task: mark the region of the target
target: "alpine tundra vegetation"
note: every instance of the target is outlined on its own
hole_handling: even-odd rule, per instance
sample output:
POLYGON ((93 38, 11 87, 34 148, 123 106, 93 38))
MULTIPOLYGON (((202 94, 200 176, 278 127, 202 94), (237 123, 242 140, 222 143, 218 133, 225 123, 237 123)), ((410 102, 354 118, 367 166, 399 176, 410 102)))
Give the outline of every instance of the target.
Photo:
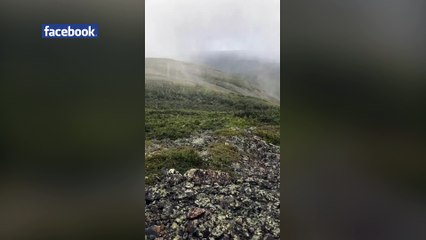
POLYGON ((243 75, 226 73, 206 65, 196 64, 168 59, 147 58, 145 68, 145 151, 146 239, 280 239, 279 223, 280 207, 279 199, 280 177, 280 152, 279 99, 269 95, 255 82, 246 79, 243 75))

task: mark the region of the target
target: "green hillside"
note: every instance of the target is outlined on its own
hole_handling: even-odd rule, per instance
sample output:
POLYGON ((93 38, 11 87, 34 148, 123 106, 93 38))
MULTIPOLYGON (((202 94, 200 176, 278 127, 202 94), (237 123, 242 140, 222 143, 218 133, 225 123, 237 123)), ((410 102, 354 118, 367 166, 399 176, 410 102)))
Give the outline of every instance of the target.
POLYGON ((279 103, 258 87, 249 79, 236 75, 232 75, 204 66, 164 59, 147 59, 145 70, 145 166, 146 232, 150 239, 158 238, 172 239, 178 236, 186 236, 192 239, 210 238, 221 239, 230 239, 226 236, 237 236, 241 239, 248 239, 252 234, 257 239, 280 239, 279 221, 280 149, 279 103), (200 214, 192 218, 194 211, 200 214))
POLYGON ((147 140, 168 138, 173 139, 187 137, 199 131, 212 130, 218 133, 225 133, 234 128, 262 127, 279 126, 279 106, 277 102, 269 98, 267 94, 257 88, 249 82, 240 77, 231 75, 203 66, 166 59, 146 59, 145 68, 145 131, 147 140))

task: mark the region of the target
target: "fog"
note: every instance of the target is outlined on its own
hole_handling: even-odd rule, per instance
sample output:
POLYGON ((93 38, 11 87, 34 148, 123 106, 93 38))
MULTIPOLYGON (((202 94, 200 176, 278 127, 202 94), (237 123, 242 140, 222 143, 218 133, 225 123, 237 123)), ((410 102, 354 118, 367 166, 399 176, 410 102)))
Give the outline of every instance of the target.
POLYGON ((248 53, 253 57, 279 62, 280 54, 280 0, 274 0, 209 0, 181 0, 177 1, 171 0, 147 0, 145 11, 145 45, 146 57, 164 57, 185 60, 204 52, 225 51, 240 51, 248 53))

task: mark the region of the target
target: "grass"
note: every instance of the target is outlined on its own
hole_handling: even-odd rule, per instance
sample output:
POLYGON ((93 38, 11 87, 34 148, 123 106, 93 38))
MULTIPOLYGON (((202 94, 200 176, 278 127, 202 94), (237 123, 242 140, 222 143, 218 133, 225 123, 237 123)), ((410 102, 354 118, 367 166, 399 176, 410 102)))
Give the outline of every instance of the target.
MULTIPOLYGON (((279 127, 280 113, 279 106, 268 101, 257 98, 239 95, 234 90, 239 87, 249 89, 241 79, 222 79, 224 76, 207 73, 202 77, 206 82, 225 88, 233 93, 218 92, 213 88, 208 89, 204 86, 179 85, 163 79, 166 67, 154 63, 150 68, 152 72, 147 75, 145 83, 145 147, 151 145, 153 140, 186 138, 197 132, 212 130, 216 135, 227 136, 239 136, 244 134, 243 128, 257 127, 255 134, 273 143, 279 143, 279 127)), ((215 143, 207 148, 210 157, 208 161, 204 161, 195 150, 189 147, 162 150, 147 156, 145 164, 147 178, 147 184, 151 184, 162 169, 174 168, 182 173, 192 168, 201 168, 225 171, 232 174, 231 167, 232 162, 239 160, 240 154, 235 147, 221 143, 215 143)), ((183 78, 184 76, 170 70, 171 74, 177 78, 183 78)))
POLYGON ((217 143, 210 146, 209 146, 208 150, 211 155, 211 161, 209 161, 209 168, 223 171, 230 172, 230 167, 231 163, 239 160, 240 156, 240 155, 237 149, 233 146, 224 144, 225 143, 217 143))
POLYGON ((154 177, 160 173, 162 169, 168 169, 173 168, 177 170, 182 173, 192 168, 198 168, 202 167, 203 163, 202 159, 194 149, 187 147, 182 148, 174 149, 167 149, 157 153, 152 154, 145 159, 145 163, 146 175, 148 177, 147 184, 149 184, 153 182, 154 177))
POLYGON ((223 130, 236 127, 241 128, 252 126, 279 125, 279 107, 266 101, 250 97, 241 96, 234 94, 223 94, 212 91, 208 91, 192 87, 176 85, 159 81, 160 82, 151 83, 146 85, 145 106, 145 129, 146 139, 162 139, 167 138, 174 139, 188 137, 197 131, 210 130, 214 131, 219 130, 223 130))
POLYGON ((216 143, 208 147, 208 152, 211 157, 208 161, 204 161, 192 147, 185 147, 170 149, 166 149, 152 154, 147 157, 145 161, 146 174, 147 178, 146 183, 149 185, 155 181, 155 177, 160 174, 162 169, 169 169, 174 168, 183 174, 188 170, 192 168, 200 168, 224 171, 232 174, 230 166, 232 162, 237 161, 240 157, 238 150, 234 147, 223 143, 216 143))
POLYGON ((263 126, 261 127, 260 127, 255 130, 255 134, 262 138, 266 141, 273 144, 278 145, 280 145, 280 130, 279 126, 263 126))
POLYGON ((173 139, 188 137, 195 132, 205 130, 214 130, 235 127, 246 127, 251 125, 251 121, 249 119, 239 118, 232 115, 233 114, 218 112, 199 111, 177 110, 163 110, 145 109, 146 116, 145 119, 145 133, 147 139, 162 139, 166 138, 173 139))

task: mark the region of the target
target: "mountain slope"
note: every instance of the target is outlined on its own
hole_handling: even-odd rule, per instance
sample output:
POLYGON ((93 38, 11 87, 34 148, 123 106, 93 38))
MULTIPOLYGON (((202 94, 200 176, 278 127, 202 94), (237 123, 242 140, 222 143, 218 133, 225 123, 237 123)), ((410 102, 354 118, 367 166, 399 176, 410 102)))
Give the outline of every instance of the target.
POLYGON ((145 90, 145 131, 147 139, 153 139, 189 137, 190 135, 203 130, 215 130, 228 129, 232 127, 237 127, 241 128, 254 126, 279 125, 279 106, 277 102, 269 98, 261 91, 246 81, 207 67, 165 59, 147 59, 146 63, 145 90))
POLYGON ((240 51, 212 51, 210 52, 205 52, 193 57, 196 61, 200 63, 229 74, 234 74, 239 75, 250 82, 258 88, 266 92, 271 97, 279 101, 280 97, 280 63, 269 59, 262 59, 248 52, 240 51))
POLYGON ((257 84, 250 80, 245 76, 241 74, 232 74, 223 72, 207 66, 194 64, 170 59, 150 58, 145 59, 145 83, 149 85, 154 82, 163 81, 181 85, 198 87, 222 93, 232 93, 244 96, 249 96, 267 100, 272 102, 277 103, 277 99, 272 97, 257 84))
POLYGON ((204 66, 165 59, 146 59, 145 92, 145 194, 146 204, 145 211, 146 239, 200 239, 204 238, 229 239, 234 235, 238 239, 247 239, 251 236, 255 239, 280 239, 279 221, 280 153, 279 122, 280 118, 279 103, 250 81, 238 76, 229 74, 204 66))

